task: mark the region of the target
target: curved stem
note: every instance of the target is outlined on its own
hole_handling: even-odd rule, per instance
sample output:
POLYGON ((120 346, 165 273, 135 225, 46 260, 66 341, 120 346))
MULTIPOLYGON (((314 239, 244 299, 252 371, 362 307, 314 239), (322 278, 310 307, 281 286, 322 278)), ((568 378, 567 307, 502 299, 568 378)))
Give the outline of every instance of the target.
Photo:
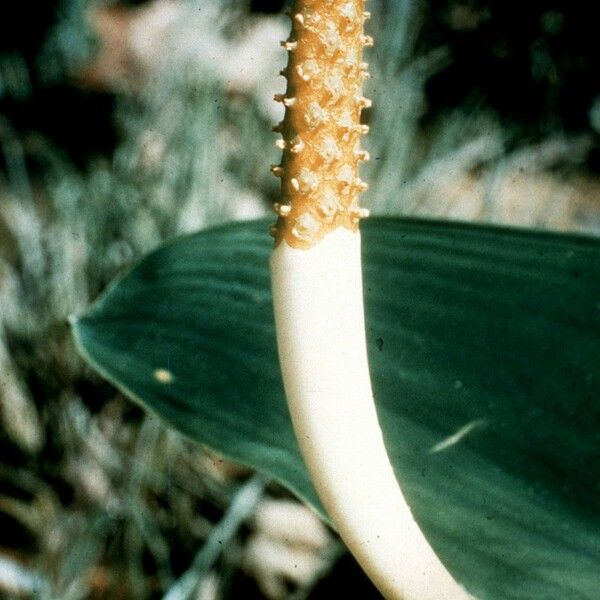
POLYGON ((469 597, 452 578, 434 553, 415 521, 397 483, 384 446, 373 399, 368 369, 364 328, 360 255, 360 234, 338 229, 311 250, 299 250, 282 243, 274 252, 271 261, 274 302, 280 360, 290 412, 301 450, 319 496, 343 540, 386 599, 423 600, 461 599, 469 597))
POLYGON ((359 218, 366 215, 357 205, 357 194, 365 187, 357 175, 359 161, 368 157, 359 147, 360 136, 366 129, 360 123, 360 109, 370 104, 360 94, 365 65, 361 61, 362 46, 372 41, 363 34, 364 0, 297 0, 293 13, 292 38, 283 44, 291 53, 287 73, 288 92, 279 98, 286 106, 286 117, 277 129, 284 135, 279 144, 284 151, 282 163, 273 169, 282 179, 283 203, 275 206, 280 218, 272 231, 277 242, 271 260, 272 285, 279 354, 286 394, 298 442, 317 491, 341 537, 380 591, 388 598, 410 600, 457 600, 469 597, 440 562, 414 520, 396 480, 383 441, 372 394, 366 348, 362 287, 359 218))

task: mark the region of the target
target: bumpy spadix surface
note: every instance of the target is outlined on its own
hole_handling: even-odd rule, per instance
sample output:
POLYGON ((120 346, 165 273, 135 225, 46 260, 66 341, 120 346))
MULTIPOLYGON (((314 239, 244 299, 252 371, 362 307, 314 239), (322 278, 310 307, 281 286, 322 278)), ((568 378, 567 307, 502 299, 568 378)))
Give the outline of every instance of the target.
POLYGON ((291 13, 293 25, 290 38, 281 44, 290 52, 288 67, 282 72, 287 80, 287 93, 275 96, 286 108, 284 120, 274 129, 284 136, 276 143, 283 151, 282 163, 272 167, 274 174, 282 178, 282 202, 274 206, 280 218, 272 229, 277 245, 284 239, 293 248, 310 248, 326 234, 340 226, 356 231, 360 218, 368 213, 357 206, 357 194, 367 188, 358 175, 359 162, 368 158, 368 154, 360 148, 360 136, 368 131, 368 126, 360 124, 361 109, 370 105, 370 101, 362 96, 362 82, 367 77, 366 64, 362 62, 362 48, 372 43, 371 38, 363 34, 363 24, 368 15, 364 10, 364 0, 306 0, 296 3, 291 13))

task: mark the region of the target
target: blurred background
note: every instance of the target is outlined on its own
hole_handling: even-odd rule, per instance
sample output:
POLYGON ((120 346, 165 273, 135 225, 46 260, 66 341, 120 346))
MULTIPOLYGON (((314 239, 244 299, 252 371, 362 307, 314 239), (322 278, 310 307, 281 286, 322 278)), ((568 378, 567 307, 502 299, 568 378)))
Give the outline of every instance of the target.
MULTIPOLYGON (((47 0, 43 2, 22 1, 0 16, 0 599, 182 599, 256 598, 283 599, 328 598, 350 588, 358 598, 378 597, 330 530, 279 486, 225 461, 162 426, 92 372, 76 354, 69 332, 68 316, 82 313, 112 279, 167 238, 223 222, 267 215, 279 189, 268 168, 279 159, 270 128, 281 116, 272 96, 285 88, 278 74, 288 58, 278 44, 290 31, 283 0, 47 0)), ((591 3, 503 0, 371 0, 369 31, 377 41, 367 56, 372 77, 366 88, 375 105, 364 114, 372 130, 365 143, 373 159, 362 171, 371 188, 363 201, 375 214, 404 214, 600 234, 600 60, 591 3)))

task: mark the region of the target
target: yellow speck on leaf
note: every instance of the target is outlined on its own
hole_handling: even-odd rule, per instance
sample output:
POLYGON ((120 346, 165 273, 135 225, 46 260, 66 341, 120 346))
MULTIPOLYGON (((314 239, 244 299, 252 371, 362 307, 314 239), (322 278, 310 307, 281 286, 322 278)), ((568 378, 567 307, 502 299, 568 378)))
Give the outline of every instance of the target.
POLYGON ((153 374, 155 379, 160 383, 167 384, 171 383, 174 379, 172 372, 166 369, 162 368, 157 368, 153 374))

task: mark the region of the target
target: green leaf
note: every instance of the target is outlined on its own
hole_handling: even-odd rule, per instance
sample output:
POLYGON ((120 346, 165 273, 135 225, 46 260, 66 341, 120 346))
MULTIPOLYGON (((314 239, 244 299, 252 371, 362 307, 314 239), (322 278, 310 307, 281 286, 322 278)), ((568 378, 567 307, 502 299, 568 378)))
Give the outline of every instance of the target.
MULTIPOLYGON (((441 558, 460 581, 479 598, 537 600, 597 599, 600 588, 600 244, 596 239, 446 223, 374 218, 363 224, 363 245, 368 343, 374 389, 385 438, 397 475, 417 518, 441 558)), ((314 506, 319 507, 292 432, 277 361, 268 268, 271 245, 264 221, 227 226, 180 239, 147 256, 133 271, 110 288, 74 329, 79 348, 93 365, 121 389, 181 431, 230 458, 269 473, 314 506)))

